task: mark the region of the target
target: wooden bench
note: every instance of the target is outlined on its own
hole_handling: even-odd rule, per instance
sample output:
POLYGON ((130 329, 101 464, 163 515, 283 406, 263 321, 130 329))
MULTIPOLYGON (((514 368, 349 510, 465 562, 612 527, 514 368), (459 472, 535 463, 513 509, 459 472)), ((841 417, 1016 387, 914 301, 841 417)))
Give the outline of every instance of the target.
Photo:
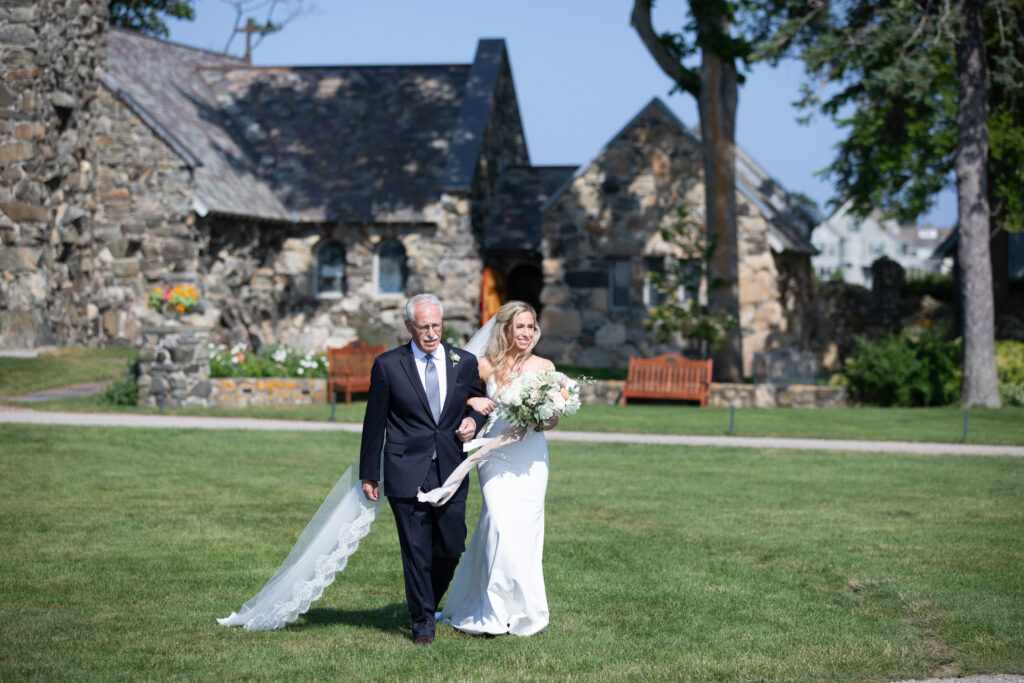
POLYGON ((707 405, 712 373, 712 359, 700 361, 687 359, 677 354, 666 354, 650 359, 630 358, 627 378, 623 386, 621 404, 626 405, 629 398, 684 400, 697 400, 702 407, 707 405))
POLYGON ((346 404, 350 404, 352 392, 364 392, 369 390, 372 365, 375 358, 386 350, 386 345, 372 346, 360 341, 354 341, 343 347, 327 349, 328 370, 327 391, 331 406, 331 421, 334 421, 335 406, 337 394, 344 393, 346 404))

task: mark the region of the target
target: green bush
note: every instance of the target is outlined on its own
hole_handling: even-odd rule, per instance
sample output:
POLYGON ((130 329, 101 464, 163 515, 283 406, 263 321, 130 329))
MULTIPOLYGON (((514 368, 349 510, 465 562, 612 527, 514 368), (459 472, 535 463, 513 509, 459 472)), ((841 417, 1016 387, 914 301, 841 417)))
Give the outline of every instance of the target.
POLYGON ((900 290, 903 297, 919 297, 928 295, 940 301, 951 301, 953 293, 953 278, 951 274, 926 273, 917 278, 905 280, 902 284, 900 290))
POLYGON ((851 391, 861 402, 886 406, 932 406, 949 404, 959 396, 961 379, 960 363, 961 353, 958 343, 944 340, 934 333, 925 333, 916 340, 906 335, 889 334, 875 343, 863 337, 857 337, 855 351, 844 365, 844 373, 851 391))
POLYGON ((1024 405, 1024 342, 1008 340, 995 342, 995 360, 998 379, 1003 402, 1008 405, 1024 405))
POLYGON ((128 364, 121 376, 107 385, 101 395, 102 401, 109 404, 135 406, 138 402, 138 360, 128 364))
POLYGON ((212 378, 254 377, 278 377, 327 378, 326 354, 309 352, 303 354, 286 347, 265 347, 257 353, 252 351, 243 345, 239 344, 229 348, 223 345, 210 345, 210 369, 212 378))

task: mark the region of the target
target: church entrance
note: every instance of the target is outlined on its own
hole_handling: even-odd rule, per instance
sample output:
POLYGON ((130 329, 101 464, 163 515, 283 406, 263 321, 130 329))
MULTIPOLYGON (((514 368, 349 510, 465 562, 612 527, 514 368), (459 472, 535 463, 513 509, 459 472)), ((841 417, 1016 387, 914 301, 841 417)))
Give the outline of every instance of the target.
POLYGON ((522 264, 512 269, 508 275, 508 300, 521 300, 532 305, 539 315, 541 310, 540 296, 543 285, 543 277, 541 269, 537 266, 532 264, 522 264))
POLYGON ((507 270, 500 265, 492 262, 483 271, 481 281, 481 323, 494 315, 500 306, 510 300, 520 300, 531 304, 540 315, 540 295, 543 285, 543 276, 540 267, 531 263, 520 263, 507 270))

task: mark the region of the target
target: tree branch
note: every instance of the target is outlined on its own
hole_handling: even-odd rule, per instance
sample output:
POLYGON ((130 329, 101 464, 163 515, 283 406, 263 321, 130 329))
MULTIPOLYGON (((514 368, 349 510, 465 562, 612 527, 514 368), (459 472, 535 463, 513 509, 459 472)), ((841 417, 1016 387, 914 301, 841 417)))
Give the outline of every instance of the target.
POLYGON ((635 0, 631 18, 631 23, 645 46, 663 72, 681 89, 698 99, 700 95, 700 80, 698 75, 685 67, 672 56, 653 29, 651 18, 651 8, 652 0, 635 0))

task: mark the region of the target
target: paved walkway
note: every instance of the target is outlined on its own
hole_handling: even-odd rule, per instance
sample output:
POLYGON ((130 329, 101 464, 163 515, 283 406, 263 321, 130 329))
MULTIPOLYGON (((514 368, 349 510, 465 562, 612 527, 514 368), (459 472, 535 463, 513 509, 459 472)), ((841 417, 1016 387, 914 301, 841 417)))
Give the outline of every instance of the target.
MULTIPOLYGON (((547 434, 548 440, 602 443, 629 443, 692 446, 721 446, 742 448, 864 452, 882 452, 933 455, 1009 456, 1024 457, 1024 446, 1013 446, 912 442, 836 440, 791 438, 603 433, 554 430, 547 434)), ((36 411, 21 407, 0 405, 0 423, 47 424, 83 426, 213 429, 279 430, 292 431, 330 431, 361 432, 361 424, 355 423, 301 421, 266 419, 100 413, 83 413, 36 411)))
POLYGON ((108 383, 104 382, 93 382, 56 388, 19 396, 10 397, 4 400, 15 402, 32 403, 69 398, 75 398, 98 394, 102 392, 108 383))

